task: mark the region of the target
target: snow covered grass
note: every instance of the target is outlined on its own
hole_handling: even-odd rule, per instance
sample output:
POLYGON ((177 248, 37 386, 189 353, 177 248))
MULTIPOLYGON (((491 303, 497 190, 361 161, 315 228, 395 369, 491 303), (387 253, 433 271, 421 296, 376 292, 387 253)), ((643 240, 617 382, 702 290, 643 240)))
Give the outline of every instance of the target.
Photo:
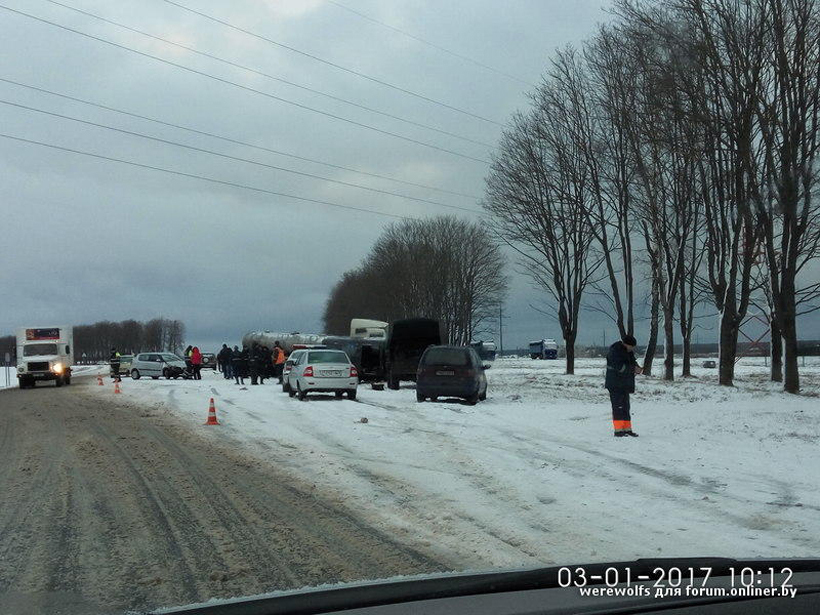
MULTIPOLYGON (((807 396, 787 396, 767 380, 762 358, 742 360, 735 389, 715 385, 716 371, 696 367, 694 378, 672 383, 640 377, 633 400, 633 425, 640 438, 613 438, 601 359, 579 360, 576 376, 563 375, 563 362, 500 358, 489 372, 489 400, 472 407, 456 401, 417 403, 412 385, 397 391, 374 391, 362 385, 357 403, 318 395, 304 403, 286 396, 276 384, 240 387, 206 370, 202 381, 124 380, 122 395, 176 415, 206 437, 227 441, 246 450, 255 463, 273 464, 300 477, 398 539, 434 551, 457 570, 611 560, 657 556, 818 556, 820 547, 820 404, 814 396, 820 393, 820 363, 816 359, 801 370, 807 396), (215 397, 221 427, 203 427, 210 397, 215 397)), ((111 395, 110 387, 91 387, 96 394, 111 395)))

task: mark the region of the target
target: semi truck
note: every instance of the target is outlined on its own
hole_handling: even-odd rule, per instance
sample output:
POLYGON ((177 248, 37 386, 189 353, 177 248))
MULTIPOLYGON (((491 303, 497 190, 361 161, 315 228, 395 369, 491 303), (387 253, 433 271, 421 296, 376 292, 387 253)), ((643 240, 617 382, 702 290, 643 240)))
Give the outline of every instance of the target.
POLYGON ((541 339, 543 340, 530 341, 529 346, 531 359, 557 359, 558 353, 558 345, 554 339, 541 339))
POLYGON ((66 326, 51 326, 49 327, 29 327, 18 329, 16 337, 17 373, 18 382, 20 389, 33 388, 37 382, 53 380, 57 387, 71 383, 71 367, 73 363, 73 328, 66 326))

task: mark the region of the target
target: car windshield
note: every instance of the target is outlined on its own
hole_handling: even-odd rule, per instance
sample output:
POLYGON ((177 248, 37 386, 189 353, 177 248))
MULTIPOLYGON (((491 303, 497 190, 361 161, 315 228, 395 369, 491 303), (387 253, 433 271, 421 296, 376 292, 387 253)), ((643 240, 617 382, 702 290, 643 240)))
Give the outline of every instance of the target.
POLYGON ((465 366, 470 364, 468 352, 464 349, 452 348, 434 348, 427 351, 424 355, 422 360, 425 365, 438 365, 461 366, 465 366))
POLYGON ((36 344, 24 344, 23 351, 24 356, 53 355, 57 354, 57 343, 38 343, 36 344))
POLYGON ((311 364, 330 363, 349 363, 349 360, 347 356, 344 352, 332 351, 313 351, 308 353, 307 363, 311 364))
MULTIPOLYGON (((635 584, 660 559, 678 563, 678 573, 641 580, 643 589, 685 600, 702 557, 734 560, 735 578, 724 584, 749 612, 762 611, 747 592, 776 585, 755 563, 820 557, 820 0, 0 0, 0 613, 149 613, 243 597, 432 575, 437 598, 448 584, 477 589, 463 574, 567 565, 561 581, 579 611, 597 610, 610 596, 622 609, 649 613, 635 584), (639 561, 629 582, 608 564, 639 561)), ((361 593, 382 609, 395 584, 361 593)), ((314 594, 307 611, 346 606, 314 594)), ((476 590, 468 608, 477 613, 493 611, 476 590)), ((509 606, 499 591, 514 585, 506 575, 490 598, 509 606)))

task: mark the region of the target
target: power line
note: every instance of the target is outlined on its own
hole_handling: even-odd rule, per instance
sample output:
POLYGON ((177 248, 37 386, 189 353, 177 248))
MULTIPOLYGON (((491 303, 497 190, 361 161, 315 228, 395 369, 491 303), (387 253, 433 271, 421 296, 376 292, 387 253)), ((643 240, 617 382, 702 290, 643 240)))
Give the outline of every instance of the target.
POLYGON ((311 93, 395 120, 451 137, 475 144, 491 148, 494 145, 465 136, 383 111, 303 85, 221 57, 144 31, 79 8, 74 7, 55 0, 42 0, 44 1, 123 29, 204 57, 311 93))
POLYGON ((329 3, 358 16, 366 20, 403 35, 418 42, 462 60, 468 62, 497 74, 526 85, 531 86, 528 82, 513 75, 490 66, 472 58, 446 48, 401 29, 379 20, 334 0, 325 0, 329 3))
POLYGON ((314 54, 309 53, 277 41, 200 11, 187 6, 173 0, 162 0, 167 3, 194 14, 237 31, 319 62, 378 84, 457 112, 499 126, 504 125, 496 121, 437 100, 413 91, 325 59, 314 54))
POLYGON ((239 145, 274 154, 320 165, 335 169, 393 182, 404 185, 472 199, 480 199, 478 196, 413 182, 318 160, 271 148, 250 143, 217 134, 139 114, 47 89, 0 77, 0 82, 14 85, 86 105, 173 128, 239 145))
POLYGON ((0 137, 16 141, 61 151, 137 167, 212 183, 291 199, 361 212, 402 219, 413 219, 414 217, 394 214, 358 207, 345 205, 337 203, 279 192, 253 186, 185 172, 141 163, 61 146, 51 143, 42 142, 0 132, 0 137))
POLYGON ((274 165, 185 144, 116 127, 86 120, 21 104, 2 99, 0 99, 1 104, 83 124, 149 140, 227 159, 257 166, 341 185, 406 199, 418 202, 480 214, 482 213, 470 208, 457 206, 365 186, 274 165))
POLYGON ((26 17, 41 23, 67 31, 165 64, 195 74, 257 94, 265 97, 357 126, 432 149, 484 164, 490 164, 488 160, 475 157, 419 140, 330 113, 272 94, 195 69, 118 43, 77 30, 64 25, 17 10, 1 4, 0 8, 18 15, 26 17))

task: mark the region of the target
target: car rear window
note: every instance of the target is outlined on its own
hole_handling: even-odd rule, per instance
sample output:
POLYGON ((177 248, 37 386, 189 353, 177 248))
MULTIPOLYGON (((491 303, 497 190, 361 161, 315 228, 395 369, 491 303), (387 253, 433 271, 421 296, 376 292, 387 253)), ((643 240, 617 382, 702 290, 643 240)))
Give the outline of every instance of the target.
POLYGON ((423 361, 424 365, 441 365, 466 366, 470 364, 468 352, 463 349, 455 348, 434 348, 427 351, 424 356, 423 361))
POLYGON ((315 351, 309 353, 308 359, 308 363, 349 363, 349 360, 346 354, 340 351, 315 351))

